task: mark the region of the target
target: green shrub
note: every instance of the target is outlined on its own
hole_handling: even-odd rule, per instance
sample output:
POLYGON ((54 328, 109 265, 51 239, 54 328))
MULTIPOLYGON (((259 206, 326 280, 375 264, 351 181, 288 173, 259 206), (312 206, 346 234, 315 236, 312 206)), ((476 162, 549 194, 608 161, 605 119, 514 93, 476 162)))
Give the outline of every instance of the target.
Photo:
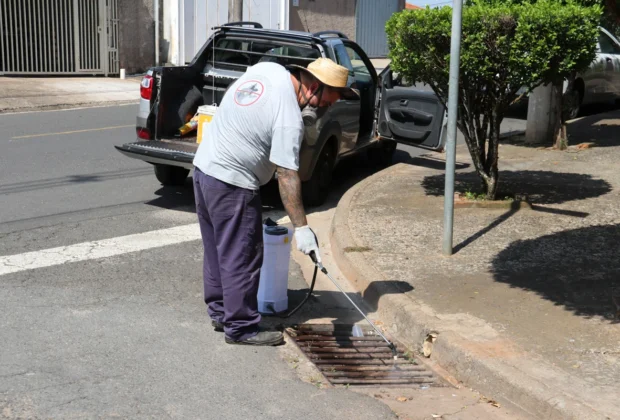
MULTIPOLYGON (((482 182, 484 192, 489 200, 495 198, 498 180, 498 145, 500 125, 507 109, 516 98, 520 87, 530 90, 540 85, 564 80, 575 71, 585 70, 594 59, 601 7, 546 0, 533 3, 486 1, 472 1, 463 8, 458 114, 457 125, 465 137, 473 162, 482 182)), ((428 8, 420 10, 408 10, 395 14, 386 24, 392 69, 412 81, 428 84, 446 105, 448 96, 448 88, 452 8, 446 7, 433 9, 428 8)))

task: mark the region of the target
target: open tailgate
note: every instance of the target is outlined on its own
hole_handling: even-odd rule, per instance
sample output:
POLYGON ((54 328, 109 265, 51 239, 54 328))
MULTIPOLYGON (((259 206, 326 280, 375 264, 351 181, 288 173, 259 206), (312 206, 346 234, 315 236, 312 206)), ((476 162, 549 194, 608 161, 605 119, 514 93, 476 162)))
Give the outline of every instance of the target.
POLYGON ((128 157, 145 161, 154 164, 163 164, 182 167, 189 169, 193 169, 193 161, 198 145, 193 143, 183 144, 152 140, 133 142, 118 146, 114 145, 117 150, 128 157))

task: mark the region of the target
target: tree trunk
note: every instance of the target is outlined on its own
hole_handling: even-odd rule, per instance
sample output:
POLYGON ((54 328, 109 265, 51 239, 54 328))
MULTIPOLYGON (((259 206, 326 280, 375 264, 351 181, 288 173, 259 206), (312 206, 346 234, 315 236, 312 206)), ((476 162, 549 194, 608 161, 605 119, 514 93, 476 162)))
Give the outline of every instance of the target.
POLYGON ((499 175, 498 169, 499 149, 499 138, 500 126, 502 118, 497 112, 494 112, 490 119, 484 119, 483 129, 479 130, 475 123, 479 115, 469 120, 465 118, 461 119, 461 130, 464 135, 475 169, 481 181, 482 191, 486 199, 494 201, 497 191, 499 175), (488 130, 485 128, 488 122, 488 130))
POLYGON ((485 191, 485 198, 488 200, 495 200, 498 186, 499 176, 498 166, 499 154, 499 137, 502 118, 496 110, 494 110, 490 121, 487 157, 485 168, 485 178, 484 178, 486 186, 485 191))
MULTIPOLYGON (((559 104, 559 106, 552 107, 549 117, 552 123, 553 142, 555 147, 560 150, 565 150, 568 146, 568 141, 566 133, 566 125, 563 116, 563 108, 562 103, 563 95, 562 91, 563 85, 562 81, 552 84, 552 103, 559 104)), ((572 88, 569 83, 569 88, 572 88)))

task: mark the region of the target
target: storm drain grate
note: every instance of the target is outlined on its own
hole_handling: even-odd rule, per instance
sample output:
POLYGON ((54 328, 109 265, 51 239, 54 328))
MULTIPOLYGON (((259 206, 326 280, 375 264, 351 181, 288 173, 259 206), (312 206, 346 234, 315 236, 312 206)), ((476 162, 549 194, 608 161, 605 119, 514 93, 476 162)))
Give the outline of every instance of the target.
POLYGON ((312 361, 331 384, 336 385, 347 385, 414 386, 431 385, 436 383, 436 379, 433 373, 424 367, 417 364, 414 358, 404 355, 397 343, 398 359, 395 361, 387 343, 370 328, 356 327, 356 334, 353 336, 353 325, 311 324, 302 324, 286 329, 287 332, 308 358, 312 361))

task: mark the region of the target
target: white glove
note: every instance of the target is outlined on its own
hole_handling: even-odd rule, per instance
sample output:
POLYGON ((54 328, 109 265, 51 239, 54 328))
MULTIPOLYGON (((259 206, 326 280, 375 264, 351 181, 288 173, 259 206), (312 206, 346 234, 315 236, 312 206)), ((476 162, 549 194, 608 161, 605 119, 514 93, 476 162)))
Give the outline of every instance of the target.
POLYGON ((306 255, 310 255, 311 252, 315 252, 314 253, 318 262, 321 263, 321 258, 319 253, 319 249, 316 237, 314 233, 310 227, 308 225, 296 228, 295 229, 295 234, 294 234, 297 245, 297 249, 302 252, 306 255))

